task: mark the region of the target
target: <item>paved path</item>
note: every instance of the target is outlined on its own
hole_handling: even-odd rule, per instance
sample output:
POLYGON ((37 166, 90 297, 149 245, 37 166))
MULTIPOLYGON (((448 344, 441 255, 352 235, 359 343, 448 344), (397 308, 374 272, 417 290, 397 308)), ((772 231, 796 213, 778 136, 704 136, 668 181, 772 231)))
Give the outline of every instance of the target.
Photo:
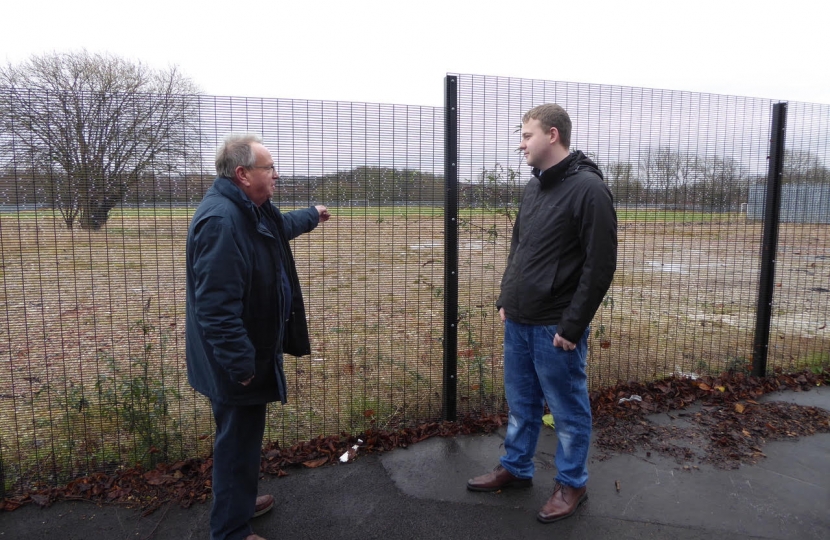
MULTIPOLYGON (((492 468, 501 454, 502 434, 434 439, 377 456, 362 456, 351 464, 294 470, 285 478, 264 478, 259 492, 274 494, 278 508, 253 522, 255 531, 269 540, 286 539, 362 540, 371 539, 537 539, 648 540, 779 539, 830 540, 830 434, 821 434, 792 441, 768 443, 763 450, 767 457, 755 465, 726 471, 704 466, 686 471, 670 458, 640 455, 620 455, 590 463, 589 499, 574 517, 548 526, 536 522, 535 515, 552 490, 551 456, 556 443, 554 432, 545 428, 537 453, 537 473, 532 489, 499 493, 475 493, 465 490, 466 480, 492 468)), ((165 507, 143 519, 136 510, 77 502, 59 503, 45 510, 30 505, 13 512, 0 512, 0 539, 156 539, 207 539, 208 503, 184 510, 176 506, 165 507)), ((830 409, 830 388, 822 387, 810 392, 786 392, 767 395, 764 399, 787 401, 830 409)))

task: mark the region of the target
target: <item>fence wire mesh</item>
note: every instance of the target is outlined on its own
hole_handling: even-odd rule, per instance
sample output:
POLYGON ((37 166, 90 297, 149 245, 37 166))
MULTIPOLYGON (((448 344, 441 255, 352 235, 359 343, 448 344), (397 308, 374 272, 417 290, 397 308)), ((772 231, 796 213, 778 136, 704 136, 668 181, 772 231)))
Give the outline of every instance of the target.
MULTIPOLYGON (((326 203, 335 218, 292 243, 309 312, 312 355, 286 359, 290 404, 269 408, 266 439, 286 445, 324 435, 440 418, 442 405, 444 135, 444 108, 358 103, 228 97, 132 95, 97 120, 93 114, 109 96, 0 90, 0 277, 0 485, 5 492, 58 483, 90 472, 209 454, 214 430, 208 402, 189 388, 184 367, 184 247, 190 217, 213 179, 213 152, 227 132, 258 133, 272 152, 281 176, 273 201, 283 210, 326 203), (135 140, 144 144, 125 160, 113 157, 135 140), (141 122, 162 124, 167 137, 155 137, 141 122), (154 116, 162 101, 171 113, 154 116), (72 110, 87 112, 80 125, 72 110)), ((620 223, 619 271, 593 324, 589 368, 593 388, 628 379, 647 380, 674 374, 743 369, 751 357, 762 223, 750 210, 750 189, 765 184, 771 102, 761 99, 465 75, 459 77, 459 249, 458 412, 503 409, 501 326, 494 306, 520 192, 530 173, 514 149, 523 112, 549 100, 565 106, 574 121, 573 145, 597 160, 615 197, 620 223)), ((829 361, 827 329, 830 267, 829 226, 818 221, 781 224, 770 363, 787 369, 829 361)), ((810 189, 828 185, 828 106, 789 104, 787 183, 810 189)))
MULTIPOLYGON (((469 411, 488 406, 487 400, 500 396, 483 383, 498 385, 501 379, 500 324, 492 309, 509 249, 510 235, 522 189, 532 175, 517 148, 522 115, 537 104, 557 103, 567 110, 573 122, 572 150, 581 149, 599 165, 615 198, 619 222, 618 268, 612 287, 592 323, 588 368, 591 388, 628 380, 645 381, 676 375, 712 375, 727 370, 747 370, 752 361, 763 230, 763 202, 767 179, 772 101, 762 99, 637 88, 459 74, 459 190, 466 202, 458 205, 485 210, 461 217, 468 237, 459 241, 468 269, 460 274, 468 297, 459 299, 462 327, 472 328, 466 351, 459 336, 459 382, 464 368, 469 411), (748 212, 748 196, 751 189, 758 189, 760 213, 748 212)), ((830 185, 828 134, 830 106, 791 102, 789 107, 783 184, 804 194, 786 201, 798 215, 780 226, 774 303, 769 350, 769 368, 798 369, 830 362, 830 338, 826 325, 830 310, 830 229, 826 224, 827 207, 819 204, 830 185)))

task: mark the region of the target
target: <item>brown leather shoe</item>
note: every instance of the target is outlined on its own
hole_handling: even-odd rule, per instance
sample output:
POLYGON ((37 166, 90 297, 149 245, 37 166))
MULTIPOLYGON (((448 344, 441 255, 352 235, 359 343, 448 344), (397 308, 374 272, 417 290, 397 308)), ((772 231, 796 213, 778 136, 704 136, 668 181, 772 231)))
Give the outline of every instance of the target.
POLYGON ((538 521, 545 523, 550 523, 564 519, 573 515, 580 504, 587 500, 587 487, 575 488, 561 484, 557 482, 555 485, 553 494, 543 506, 537 516, 538 521))
POLYGON ((507 488, 526 488, 532 486, 532 478, 518 478, 499 465, 491 472, 481 476, 468 480, 467 489, 472 491, 487 492, 497 491, 507 488))
POLYGON ((255 511, 252 517, 258 517, 266 513, 271 510, 274 506, 275 502, 273 496, 269 494, 264 495, 256 497, 255 511))

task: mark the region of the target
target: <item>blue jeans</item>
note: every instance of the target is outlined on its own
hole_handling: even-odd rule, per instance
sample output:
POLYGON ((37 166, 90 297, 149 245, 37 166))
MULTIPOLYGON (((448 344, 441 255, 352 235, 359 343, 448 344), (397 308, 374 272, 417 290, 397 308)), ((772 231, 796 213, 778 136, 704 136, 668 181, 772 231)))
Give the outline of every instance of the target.
POLYGON ((592 425, 591 409, 587 388, 586 365, 588 328, 571 352, 552 345, 557 326, 522 324, 506 319, 504 329, 504 368, 505 390, 509 411, 508 425, 505 440, 506 455, 501 458, 501 464, 509 472, 518 478, 532 478, 535 471, 533 460, 540 432, 545 400, 554 418, 558 444, 554 460, 557 470, 556 480, 562 484, 577 488, 583 487, 588 480, 587 461, 592 425))
POLYGON ((236 540, 243 539, 253 533, 248 521, 253 517, 255 508, 266 414, 266 404, 240 406, 226 405, 211 401, 216 426, 216 436, 214 445, 212 490, 213 498, 210 516, 210 540, 236 540))

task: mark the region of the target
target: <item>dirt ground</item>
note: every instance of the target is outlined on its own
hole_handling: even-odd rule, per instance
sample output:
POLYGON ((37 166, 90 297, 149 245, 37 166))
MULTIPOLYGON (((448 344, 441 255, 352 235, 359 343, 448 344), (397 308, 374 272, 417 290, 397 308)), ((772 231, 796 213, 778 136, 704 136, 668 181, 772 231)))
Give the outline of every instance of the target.
MULTIPOLYGON (((101 433, 113 420, 102 413, 90 418, 88 411, 124 390, 116 382, 144 376, 149 388, 170 401, 163 420, 182 434, 183 452, 203 452, 209 448, 212 427, 206 401, 190 392, 184 369, 184 247, 189 217, 115 217, 99 232, 67 230, 47 213, 30 219, 4 214, 0 223, 3 286, 0 297, 0 448, 5 459, 53 460, 67 452, 90 456, 111 443, 101 433)), ((288 443, 324 434, 395 425, 404 420, 438 418, 442 407, 444 286, 443 219, 399 212, 387 216, 343 217, 334 209, 334 219, 293 242, 310 318, 313 355, 286 361, 292 401, 270 411, 267 438, 288 443)), ((762 224, 737 219, 718 223, 620 223, 618 269, 613 285, 591 328, 589 373, 592 389, 628 380, 652 380, 675 374, 714 374, 726 369, 741 370, 752 360, 760 262, 762 224)), ((494 304, 507 255, 510 227, 503 217, 478 215, 462 220, 459 239, 458 412, 501 408, 501 327, 494 304)), ((781 225, 768 367, 806 367, 828 361, 830 354, 830 225, 781 225)), ((117 447, 125 452, 136 445, 136 436, 120 425, 117 447)))

